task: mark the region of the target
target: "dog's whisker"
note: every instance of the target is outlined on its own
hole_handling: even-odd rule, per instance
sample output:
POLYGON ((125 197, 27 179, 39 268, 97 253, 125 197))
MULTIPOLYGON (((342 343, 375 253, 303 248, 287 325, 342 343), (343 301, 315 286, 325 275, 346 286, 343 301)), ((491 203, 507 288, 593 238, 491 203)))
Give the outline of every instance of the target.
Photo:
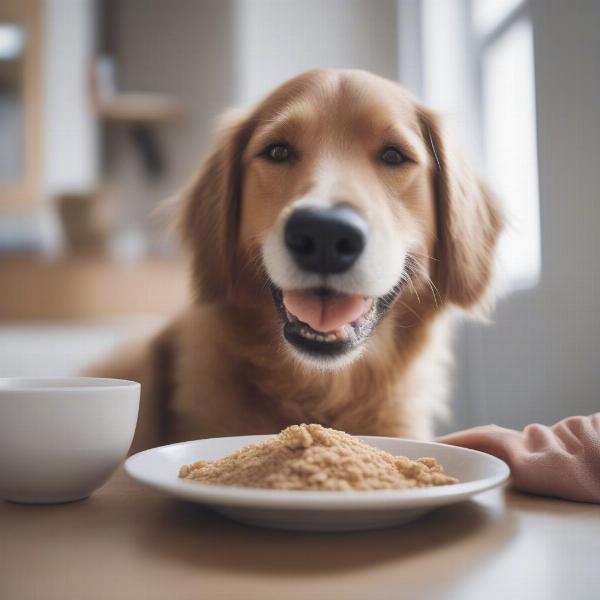
MULTIPOLYGON (((416 311, 403 301, 400 301, 400 304, 416 317, 419 322, 423 321, 422 320, 422 316, 417 313, 416 311)), ((406 328, 410 328, 410 326, 406 326, 406 328)))
POLYGON ((433 297, 436 308, 439 308, 438 299, 439 297, 439 301, 441 304, 441 295, 439 291, 433 282, 430 277, 426 277, 425 280, 432 292, 433 297))
POLYGON ((442 302, 442 300, 440 292, 428 273, 423 269, 419 272, 422 278, 428 286, 431 291, 432 295, 436 308, 439 308, 442 302))
POLYGON ((411 249, 410 253, 411 255, 415 255, 421 257, 434 261, 439 262, 439 258, 433 257, 427 254, 418 252, 411 249))
POLYGON ((419 303, 421 303, 421 300, 419 295, 414 285, 412 278, 409 275, 407 279, 407 280, 413 292, 416 296, 419 303))
POLYGON ((252 270, 253 274, 258 274, 260 271, 260 263, 255 259, 257 258, 250 257, 248 261, 243 265, 242 265, 240 269, 240 273, 245 273, 243 272, 252 270))
POLYGON ((402 275, 402 282, 409 284, 413 292, 416 296, 419 303, 421 303, 421 300, 415 285, 414 284, 412 276, 419 267, 418 262, 412 255, 412 253, 408 253, 406 257, 406 264, 405 269, 402 275))
POLYGON ((253 276, 259 281, 260 289, 263 291, 269 290, 271 282, 263 266, 262 255, 258 252, 249 256, 245 264, 242 265, 240 269, 240 274, 250 270, 253 276))
POLYGON ((407 264, 410 260, 410 265, 419 276, 428 286, 431 292, 436 308, 438 308, 441 304, 441 295, 437 287, 431 278, 423 261, 418 260, 412 255, 417 255, 426 258, 434 260, 433 258, 419 252, 411 251, 407 256, 407 264))

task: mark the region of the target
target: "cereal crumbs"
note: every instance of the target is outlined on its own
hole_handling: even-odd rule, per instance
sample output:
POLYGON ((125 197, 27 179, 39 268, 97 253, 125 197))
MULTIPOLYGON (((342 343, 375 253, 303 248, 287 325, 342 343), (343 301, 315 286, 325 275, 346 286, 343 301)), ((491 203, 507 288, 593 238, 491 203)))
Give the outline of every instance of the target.
POLYGON ((274 438, 247 446, 221 459, 213 461, 200 461, 181 467, 178 477, 202 482, 206 484, 288 490, 317 490, 338 491, 361 490, 405 489, 455 484, 458 480, 445 474, 441 465, 433 458, 420 458, 414 461, 403 456, 395 456, 371 446, 341 431, 325 428, 317 424, 289 426, 274 438))

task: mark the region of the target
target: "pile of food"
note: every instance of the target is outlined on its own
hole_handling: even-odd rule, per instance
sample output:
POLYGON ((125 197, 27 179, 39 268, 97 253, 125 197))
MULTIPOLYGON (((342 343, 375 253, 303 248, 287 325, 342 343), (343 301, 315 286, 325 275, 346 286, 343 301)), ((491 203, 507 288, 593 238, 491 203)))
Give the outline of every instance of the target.
POLYGON ((336 491, 359 490, 403 489, 446 485, 456 483, 456 479, 445 474, 440 464, 433 458, 420 458, 414 461, 402 456, 395 456, 367 444, 341 431, 325 428, 317 424, 289 426, 274 438, 247 446, 221 459, 213 461, 200 461, 181 467, 179 477, 207 484, 288 490, 319 490, 336 491))

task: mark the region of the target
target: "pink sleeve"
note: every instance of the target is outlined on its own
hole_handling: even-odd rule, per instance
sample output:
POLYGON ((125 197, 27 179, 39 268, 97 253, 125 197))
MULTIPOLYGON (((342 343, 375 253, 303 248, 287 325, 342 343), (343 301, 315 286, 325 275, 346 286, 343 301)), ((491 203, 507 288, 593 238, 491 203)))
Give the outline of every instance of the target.
POLYGON ((517 488, 535 494, 558 497, 570 500, 600 503, 600 412, 587 417, 577 416, 569 417, 550 427, 537 424, 530 425, 520 432, 491 425, 478 427, 440 437, 437 441, 479 450, 496 456, 506 461, 511 469, 512 481, 517 488))

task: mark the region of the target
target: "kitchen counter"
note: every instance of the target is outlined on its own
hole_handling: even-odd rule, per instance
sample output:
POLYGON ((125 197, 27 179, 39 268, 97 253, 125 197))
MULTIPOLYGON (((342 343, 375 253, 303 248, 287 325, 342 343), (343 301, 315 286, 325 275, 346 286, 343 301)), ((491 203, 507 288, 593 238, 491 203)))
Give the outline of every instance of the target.
POLYGON ((525 598, 535 600, 600 598, 600 506, 526 496, 509 490, 496 490, 479 495, 475 500, 437 510, 412 524, 379 531, 337 534, 295 533, 241 526, 199 506, 169 498, 131 481, 121 469, 104 487, 87 500, 65 505, 31 506, 0 502, 0 598, 8 600, 37 599, 51 600, 223 598, 232 599, 383 598, 484 600, 525 598))

